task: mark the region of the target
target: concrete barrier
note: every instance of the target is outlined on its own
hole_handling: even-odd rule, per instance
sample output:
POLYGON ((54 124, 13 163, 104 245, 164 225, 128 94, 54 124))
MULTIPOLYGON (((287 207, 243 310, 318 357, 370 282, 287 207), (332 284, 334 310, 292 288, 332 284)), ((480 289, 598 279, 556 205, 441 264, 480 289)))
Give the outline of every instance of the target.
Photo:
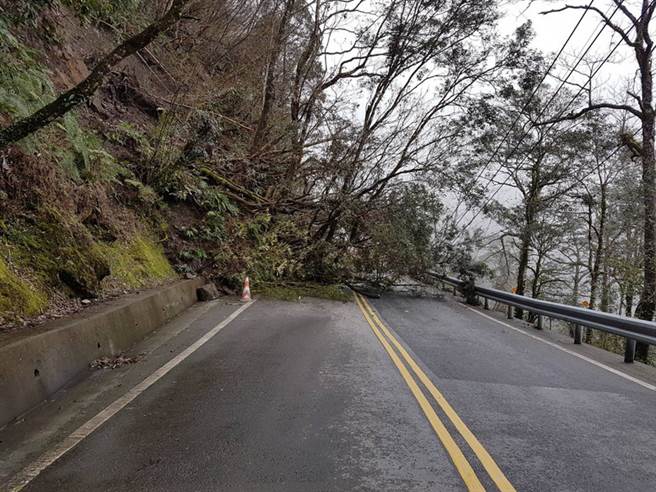
POLYGON ((67 383, 85 372, 90 362, 100 357, 115 355, 128 349, 151 332, 196 302, 196 289, 204 283, 203 279, 198 278, 179 282, 85 310, 77 316, 66 320, 60 320, 39 329, 40 333, 24 338, 0 347, 0 427, 24 413, 48 397, 67 383))

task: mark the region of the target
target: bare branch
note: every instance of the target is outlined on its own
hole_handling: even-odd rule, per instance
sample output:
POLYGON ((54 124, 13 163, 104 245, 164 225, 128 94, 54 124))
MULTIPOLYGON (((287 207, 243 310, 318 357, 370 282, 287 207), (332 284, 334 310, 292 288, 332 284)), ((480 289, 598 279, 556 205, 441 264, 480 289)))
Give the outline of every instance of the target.
POLYGON ((601 103, 597 103, 584 108, 576 112, 573 112, 563 116, 539 122, 533 122, 537 126, 542 126, 570 120, 575 120, 590 112, 604 109, 619 110, 628 112, 639 118, 643 118, 643 113, 631 106, 624 104, 601 103))

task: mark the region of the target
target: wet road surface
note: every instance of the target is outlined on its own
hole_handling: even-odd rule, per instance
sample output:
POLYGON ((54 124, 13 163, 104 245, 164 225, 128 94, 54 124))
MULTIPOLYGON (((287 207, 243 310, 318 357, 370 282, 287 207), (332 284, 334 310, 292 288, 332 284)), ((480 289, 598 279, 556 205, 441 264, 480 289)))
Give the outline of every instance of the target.
POLYGON ((199 307, 168 334, 144 343, 148 356, 132 367, 95 374, 0 433, 0 483, 16 485, 25 481, 25 470, 39 470, 23 490, 35 491, 142 490, 441 490, 656 490, 656 393, 552 346, 540 342, 473 311, 450 297, 443 299, 391 296, 376 300, 345 303, 316 300, 293 303, 259 300, 237 315, 238 304, 221 302, 199 307), (55 460, 57 445, 150 376, 150 383, 91 432, 80 436, 73 447, 55 460), (234 319, 216 329, 232 312, 234 319))

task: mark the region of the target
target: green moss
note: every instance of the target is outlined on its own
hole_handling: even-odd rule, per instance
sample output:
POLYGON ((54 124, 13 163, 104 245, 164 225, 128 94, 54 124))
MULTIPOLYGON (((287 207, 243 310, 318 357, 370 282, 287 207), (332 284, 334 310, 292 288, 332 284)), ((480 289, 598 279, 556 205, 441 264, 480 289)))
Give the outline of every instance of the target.
POLYGON ((333 284, 325 285, 313 283, 300 283, 298 284, 265 284, 253 287, 253 292, 269 298, 287 301, 297 301, 305 297, 312 297, 337 301, 348 302, 352 300, 352 294, 341 286, 333 284))
POLYGON ((15 273, 10 270, 2 258, 0 258, 0 314, 11 313, 11 314, 28 316, 37 314, 43 311, 47 303, 47 296, 24 281, 19 278, 15 273))
POLYGON ((32 270, 37 278, 45 284, 58 288, 65 284, 77 296, 87 297, 96 295, 100 285, 100 281, 110 273, 106 259, 94 247, 95 241, 87 229, 73 218, 67 218, 54 209, 46 209, 35 221, 14 223, 6 232, 6 243, 18 265, 32 270))
POLYGON ((175 274, 162 249, 156 242, 145 236, 137 236, 128 243, 100 244, 97 247, 100 252, 108 261, 112 277, 131 287, 142 287, 154 281, 173 278, 175 274))
POLYGON ((47 210, 37 220, 10 223, 0 230, 0 317, 29 316, 43 311, 47 306, 50 291, 64 291, 78 297, 92 297, 100 293, 107 286, 102 279, 116 280, 118 284, 133 288, 148 286, 158 281, 174 278, 175 273, 164 254, 161 246, 147 235, 137 235, 127 242, 116 241, 112 243, 105 243, 95 240, 84 226, 72 218, 67 219, 54 210, 47 210), (29 272, 30 282, 23 280, 10 269, 2 259, 10 257, 19 270, 29 272))
POLYGON ((93 296, 101 289, 100 281, 109 276, 131 287, 141 287, 153 281, 163 280, 174 277, 174 271, 166 258, 160 245, 146 235, 137 235, 128 241, 102 242, 95 240, 86 227, 72 218, 65 218, 61 213, 54 210, 46 210, 39 218, 30 222, 14 223, 2 233, 5 238, 6 248, 16 263, 22 267, 31 269, 36 277, 46 285, 56 288, 67 286, 78 296, 93 296))
POLYGON ((164 204, 160 196, 149 186, 145 185, 137 179, 125 178, 122 182, 137 191, 137 197, 140 203, 150 208, 158 206, 160 207, 164 205, 164 204))

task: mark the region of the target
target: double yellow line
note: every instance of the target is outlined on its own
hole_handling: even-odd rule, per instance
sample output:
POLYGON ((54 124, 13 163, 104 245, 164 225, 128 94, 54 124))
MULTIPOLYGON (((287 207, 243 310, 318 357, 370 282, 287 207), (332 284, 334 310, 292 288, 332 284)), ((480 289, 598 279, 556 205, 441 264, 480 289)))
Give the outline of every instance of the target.
POLYGON ((424 372, 376 314, 374 310, 364 298, 356 293, 356 301, 372 330, 385 349, 411 391, 463 480, 469 491, 485 491, 484 487, 458 445, 454 440, 414 378, 410 372, 409 367, 417 378, 423 384, 439 407, 467 443, 499 490, 504 492, 516 491, 489 454, 424 372))

